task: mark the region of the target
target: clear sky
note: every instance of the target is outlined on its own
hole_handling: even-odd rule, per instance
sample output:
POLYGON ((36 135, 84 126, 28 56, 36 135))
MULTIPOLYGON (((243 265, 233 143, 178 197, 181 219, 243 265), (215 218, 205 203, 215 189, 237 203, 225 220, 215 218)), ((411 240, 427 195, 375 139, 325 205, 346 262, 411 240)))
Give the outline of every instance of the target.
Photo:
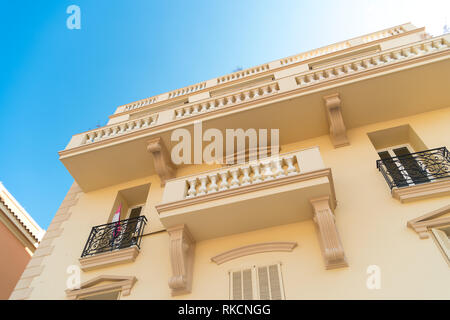
POLYGON ((377 1, 322 1, 244 0, 210 1, 90 0, 1 0, 0 21, 1 48, 0 57, 0 180, 43 228, 47 228, 73 180, 58 159, 57 151, 64 149, 72 135, 106 124, 108 116, 120 105, 229 73, 239 67, 245 68, 407 22, 426 27, 432 35, 442 34, 444 25, 450 25, 450 1, 401 1, 397 0, 377 1), (66 8, 73 3, 81 8, 81 30, 69 30, 66 26, 66 8))

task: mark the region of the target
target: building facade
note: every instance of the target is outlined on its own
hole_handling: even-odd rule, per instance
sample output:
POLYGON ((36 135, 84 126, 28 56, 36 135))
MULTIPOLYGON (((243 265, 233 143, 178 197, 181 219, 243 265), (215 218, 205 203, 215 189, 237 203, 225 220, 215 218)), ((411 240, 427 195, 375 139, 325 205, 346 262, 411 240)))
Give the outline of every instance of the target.
POLYGON ((59 153, 60 159, 75 180, 49 228, 35 256, 28 265, 10 299, 402 299, 449 299, 450 216, 450 34, 432 37, 423 30, 408 23, 272 62, 118 107, 106 126, 73 136, 65 149, 59 153))
POLYGON ((13 196, 0 181, 0 240, 2 244, 0 248, 0 283, 0 300, 7 300, 14 289, 24 270, 34 253, 44 232, 40 227, 13 196))

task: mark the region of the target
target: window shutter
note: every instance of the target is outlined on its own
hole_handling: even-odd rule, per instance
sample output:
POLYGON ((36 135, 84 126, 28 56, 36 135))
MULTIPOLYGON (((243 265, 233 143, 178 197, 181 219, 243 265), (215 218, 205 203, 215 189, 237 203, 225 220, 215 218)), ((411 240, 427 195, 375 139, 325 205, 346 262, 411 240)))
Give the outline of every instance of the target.
POLYGON ((279 300, 283 299, 283 292, 282 285, 280 264, 275 264, 267 266, 257 267, 259 299, 263 300, 279 300))
POLYGON ((245 269, 231 272, 230 283, 232 296, 231 297, 232 300, 253 300, 253 284, 252 269, 248 268, 249 269, 245 269))
POLYGON ((432 228, 434 229, 431 229, 436 239, 441 247, 443 251, 446 255, 449 260, 450 258, 450 241, 449 237, 445 231, 438 229, 432 228))

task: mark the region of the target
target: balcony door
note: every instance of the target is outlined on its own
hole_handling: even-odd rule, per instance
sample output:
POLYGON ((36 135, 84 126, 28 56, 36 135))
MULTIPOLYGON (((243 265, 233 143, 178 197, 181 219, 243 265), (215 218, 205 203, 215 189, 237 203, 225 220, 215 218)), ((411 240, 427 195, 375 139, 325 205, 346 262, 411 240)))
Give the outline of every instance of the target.
POLYGON ((404 145, 399 145, 377 150, 379 156, 389 173, 397 187, 401 187, 415 185, 421 183, 429 182, 427 171, 421 165, 414 156, 414 149, 408 144, 402 144, 404 145))
POLYGON ((138 218, 141 214, 144 205, 139 205, 130 208, 127 214, 126 221, 125 229, 120 243, 120 248, 124 248, 129 247, 137 243, 137 239, 138 235, 137 233, 138 225, 138 218))

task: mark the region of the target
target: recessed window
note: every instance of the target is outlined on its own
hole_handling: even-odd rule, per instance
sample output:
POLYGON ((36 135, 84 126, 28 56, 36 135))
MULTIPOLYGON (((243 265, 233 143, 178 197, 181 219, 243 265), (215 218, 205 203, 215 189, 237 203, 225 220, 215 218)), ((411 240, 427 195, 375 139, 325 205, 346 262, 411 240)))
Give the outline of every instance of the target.
POLYGON ((281 271, 281 263, 262 266, 253 266, 246 268, 235 270, 229 272, 230 280, 230 300, 280 300, 285 299, 281 271))

